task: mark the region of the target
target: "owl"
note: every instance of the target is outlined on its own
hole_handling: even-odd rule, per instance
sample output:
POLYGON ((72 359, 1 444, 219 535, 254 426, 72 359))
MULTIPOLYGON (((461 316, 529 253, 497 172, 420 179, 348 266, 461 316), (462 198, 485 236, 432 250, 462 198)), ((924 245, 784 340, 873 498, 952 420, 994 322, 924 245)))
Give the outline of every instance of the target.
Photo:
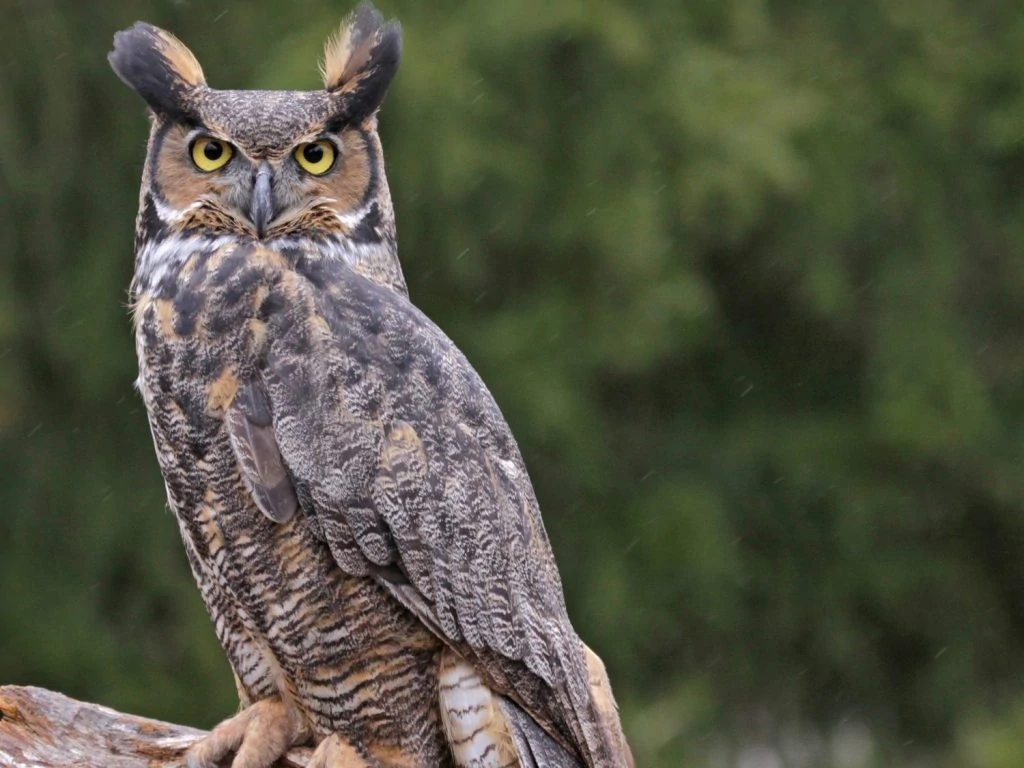
POLYGON ((117 75, 147 102, 151 119, 135 234, 135 268, 130 290, 142 396, 166 490, 202 598, 234 673, 242 708, 187 751, 190 768, 212 768, 232 755, 235 768, 266 768, 293 745, 313 745, 311 766, 610 767, 633 765, 603 664, 577 636, 568 618, 560 579, 526 467, 507 425, 483 382, 454 344, 409 299, 397 253, 395 224, 376 116, 400 61, 401 27, 362 4, 327 43, 321 67, 325 88, 313 92, 216 90, 207 86, 199 61, 174 35, 141 22, 117 34, 109 60, 117 75))

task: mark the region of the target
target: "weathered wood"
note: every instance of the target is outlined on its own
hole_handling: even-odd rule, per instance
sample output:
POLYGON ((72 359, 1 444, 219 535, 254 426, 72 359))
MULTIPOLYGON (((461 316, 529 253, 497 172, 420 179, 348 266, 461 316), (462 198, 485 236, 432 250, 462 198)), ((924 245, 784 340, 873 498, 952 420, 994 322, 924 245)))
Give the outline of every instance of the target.
MULTIPOLYGON (((206 732, 197 729, 126 714, 95 704, 80 702, 55 692, 33 687, 3 686, 0 690, 0 766, 14 768, 47 768, 59 766, 78 766, 82 768, 158 768, 183 765, 183 751, 206 732)), ((311 753, 311 749, 294 749, 278 765, 288 768, 304 768, 311 753)))

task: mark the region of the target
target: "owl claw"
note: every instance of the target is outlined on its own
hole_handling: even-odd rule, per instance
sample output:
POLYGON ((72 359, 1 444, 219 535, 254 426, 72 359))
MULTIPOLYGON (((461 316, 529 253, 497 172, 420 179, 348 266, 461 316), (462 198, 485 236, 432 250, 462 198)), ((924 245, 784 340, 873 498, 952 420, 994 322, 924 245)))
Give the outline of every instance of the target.
POLYGON ((308 730, 295 713, 277 698, 260 700, 233 717, 221 723, 187 750, 185 760, 187 768, 217 768, 221 760, 234 751, 235 756, 231 764, 232 768, 268 768, 287 752, 290 747, 308 738, 308 730))

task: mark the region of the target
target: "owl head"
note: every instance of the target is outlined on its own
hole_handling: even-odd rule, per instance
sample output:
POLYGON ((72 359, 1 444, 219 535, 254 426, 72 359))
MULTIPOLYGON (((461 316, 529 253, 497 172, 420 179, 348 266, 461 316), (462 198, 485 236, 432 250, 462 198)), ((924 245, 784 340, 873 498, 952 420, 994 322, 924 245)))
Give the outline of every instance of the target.
POLYGON ((152 118, 136 231, 137 261, 146 250, 150 257, 170 238, 250 238, 282 250, 298 248, 346 260, 357 270, 404 293, 405 285, 397 258, 393 213, 375 115, 398 68, 403 40, 398 22, 385 22, 377 10, 365 2, 348 17, 337 34, 327 40, 321 67, 325 90, 305 92, 216 90, 208 86, 198 60, 182 42, 168 32, 141 22, 116 34, 109 60, 116 74, 148 103, 152 118))

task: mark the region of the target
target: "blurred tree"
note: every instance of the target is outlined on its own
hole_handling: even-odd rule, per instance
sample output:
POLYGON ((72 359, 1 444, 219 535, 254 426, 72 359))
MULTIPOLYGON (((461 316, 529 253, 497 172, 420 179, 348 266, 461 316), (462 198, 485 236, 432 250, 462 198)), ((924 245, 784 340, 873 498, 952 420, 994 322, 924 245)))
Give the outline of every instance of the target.
MULTIPOLYGON (((1024 694, 1024 479, 1023 313, 1024 277, 1024 14, 1006 0, 836 0, 830 3, 746 0, 460 3, 384 3, 406 28, 405 63, 383 111, 382 125, 410 292, 476 363, 507 415, 533 474, 579 630, 607 660, 639 762, 645 766, 782 764, 1003 766, 1024 764, 1018 725, 1024 694)), ((44 685, 144 714, 209 725, 235 706, 230 676, 190 578, 151 451, 142 405, 132 389, 135 367, 124 296, 146 125, 141 105, 105 65, 111 34, 140 17, 173 30, 197 52, 214 86, 315 89, 318 46, 347 9, 323 1, 259 2, 0 2, 0 333, 0 680, 44 685)))

